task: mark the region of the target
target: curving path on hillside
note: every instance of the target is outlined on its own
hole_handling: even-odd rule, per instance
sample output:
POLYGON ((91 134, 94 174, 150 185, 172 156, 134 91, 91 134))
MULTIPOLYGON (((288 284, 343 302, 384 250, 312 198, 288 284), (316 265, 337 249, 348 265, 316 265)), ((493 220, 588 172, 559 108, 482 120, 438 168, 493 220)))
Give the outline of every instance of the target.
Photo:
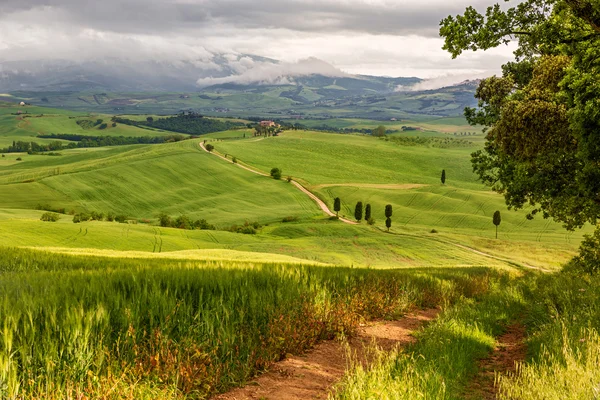
MULTIPOLYGON (((319 207, 323 212, 330 216, 335 216, 336 214, 329 209, 325 203, 314 194, 307 189, 299 183, 292 179, 291 183, 301 191, 311 198, 319 207)), ((210 152, 205 147, 203 142, 199 142, 200 147, 206 152, 216 156, 232 164, 234 164, 248 171, 261 176, 269 177, 271 176, 260 171, 241 164, 239 163, 235 163, 231 160, 221 155, 216 153, 210 152)), ((354 225, 358 223, 341 217, 339 217, 339 220, 345 223, 354 225)))

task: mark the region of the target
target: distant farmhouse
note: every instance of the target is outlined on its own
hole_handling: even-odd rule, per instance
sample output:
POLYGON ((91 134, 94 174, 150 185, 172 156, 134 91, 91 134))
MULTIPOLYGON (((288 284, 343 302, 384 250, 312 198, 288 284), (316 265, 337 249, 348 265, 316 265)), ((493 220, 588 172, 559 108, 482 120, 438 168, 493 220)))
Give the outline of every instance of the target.
POLYGON ((260 126, 263 127, 272 127, 276 126, 275 122, 274 121, 266 120, 264 121, 260 121, 260 126))

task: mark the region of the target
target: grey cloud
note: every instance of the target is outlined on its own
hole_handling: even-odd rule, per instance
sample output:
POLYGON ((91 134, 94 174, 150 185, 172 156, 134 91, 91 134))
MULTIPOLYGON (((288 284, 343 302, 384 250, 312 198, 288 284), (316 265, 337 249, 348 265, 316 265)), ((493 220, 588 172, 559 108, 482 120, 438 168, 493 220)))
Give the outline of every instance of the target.
MULTIPOLYGON (((439 20, 447 15, 462 12, 464 4, 453 2, 411 2, 407 4, 400 2, 375 3, 362 0, 351 1, 335 0, 310 1, 292 0, 192 0, 184 2, 179 1, 141 0, 21 0, 6 0, 0 6, 0 14, 7 15, 46 7, 62 12, 70 23, 95 29, 126 33, 152 33, 210 29, 216 25, 232 26, 248 29, 276 28, 304 32, 367 32, 373 34, 391 34, 400 35, 415 34, 430 37, 437 36, 439 20)), ((483 0, 476 0, 475 3, 488 3, 483 0)))

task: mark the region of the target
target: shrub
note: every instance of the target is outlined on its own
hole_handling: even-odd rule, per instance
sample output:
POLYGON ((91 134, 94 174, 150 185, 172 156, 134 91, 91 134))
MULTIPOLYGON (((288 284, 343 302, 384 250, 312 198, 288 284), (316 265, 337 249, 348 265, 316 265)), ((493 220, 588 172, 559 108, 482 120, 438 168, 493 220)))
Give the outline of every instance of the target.
POLYGON ((212 152, 214 150, 214 146, 210 144, 206 144, 205 148, 206 148, 207 151, 212 152))
POLYGON ((292 177, 290 176, 287 177, 287 182, 291 182, 292 181, 292 177))
POLYGON ((190 230, 192 229, 192 222, 188 216, 183 214, 176 218, 174 222, 174 227, 181 229, 185 229, 190 230))
POLYGON ((246 234, 256 234, 258 229, 262 226, 257 222, 252 222, 246 221, 243 226, 233 225, 228 229, 232 232, 246 234))
POLYGON ((579 255, 574 258, 571 264, 578 269, 589 274, 592 274, 600 272, 600 228, 597 228, 592 235, 585 235, 583 240, 580 245, 579 250, 579 255))
POLYGON ((173 224, 170 216, 165 213, 161 213, 158 217, 159 219, 159 223, 161 227, 171 227, 173 224))
POLYGON ((125 215, 116 215, 115 217, 115 221, 120 223, 124 223, 126 222, 128 217, 125 215))
POLYGON ((375 221, 373 217, 371 217, 366 220, 366 221, 368 224, 369 225, 374 225, 375 223, 375 221))
POLYGON ((60 218, 59 214, 51 212, 47 212, 43 214, 42 215, 40 219, 41 221, 54 222, 58 221, 60 218))
POLYGON ((193 229, 210 230, 215 230, 216 228, 214 225, 210 224, 204 219, 202 219, 194 221, 193 225, 193 229))
POLYGON ((109 212, 106 217, 106 221, 113 222, 115 219, 115 214, 111 212, 109 212))
POLYGON ((91 214, 91 219, 97 221, 102 221, 104 218, 104 214, 100 212, 92 211, 91 214))
POLYGON ((16 161, 22 161, 22 159, 23 158, 20 157, 16 158, 16 161))
POLYGON ((256 234, 256 230, 254 227, 250 226, 243 226, 239 228, 238 228, 237 232, 239 233, 246 234, 256 234))
POLYGON ((435 229, 433 229, 429 232, 433 234, 437 233, 439 232, 435 229))
POLYGON ((282 220, 283 223, 292 222, 298 221, 300 219, 296 216, 286 216, 288 217, 284 217, 282 220))
POLYGON ((281 169, 277 168, 272 168, 270 172, 270 176, 277 180, 281 179, 282 173, 281 169))
POLYGON ((74 215, 73 220, 74 223, 78 223, 88 221, 90 220, 91 216, 85 213, 79 213, 74 215))
POLYGON ((330 220, 339 220, 339 216, 335 215, 334 216, 330 216, 329 219, 330 220))
POLYGON ((237 158, 235 157, 233 157, 232 160, 233 163, 237 163, 237 158))

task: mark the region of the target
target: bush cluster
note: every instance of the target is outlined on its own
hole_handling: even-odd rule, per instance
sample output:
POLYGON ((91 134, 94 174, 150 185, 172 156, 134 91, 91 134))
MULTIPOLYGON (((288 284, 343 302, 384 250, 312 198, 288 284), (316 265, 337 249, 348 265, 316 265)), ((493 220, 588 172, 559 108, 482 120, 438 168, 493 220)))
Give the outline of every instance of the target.
POLYGON ((40 219, 42 221, 51 222, 55 222, 59 220, 60 218, 59 214, 51 212, 47 212, 43 214, 42 215, 40 219))
POLYGON ((126 215, 117 215, 111 212, 105 215, 104 213, 94 211, 90 213, 78 213, 74 214, 73 218, 73 222, 76 223, 84 222, 92 220, 93 221, 103 221, 125 223, 128 218, 126 215))
POLYGON ((181 229, 194 230, 214 230, 216 229, 214 225, 208 223, 205 219, 193 220, 186 215, 183 214, 178 217, 174 219, 166 213, 162 213, 158 215, 159 221, 161 227, 168 227, 181 229))
POLYGON ((251 222, 247 221, 244 223, 245 224, 240 226, 236 225, 232 225, 229 229, 230 232, 246 234, 256 234, 258 229, 262 227, 258 222, 251 222))

